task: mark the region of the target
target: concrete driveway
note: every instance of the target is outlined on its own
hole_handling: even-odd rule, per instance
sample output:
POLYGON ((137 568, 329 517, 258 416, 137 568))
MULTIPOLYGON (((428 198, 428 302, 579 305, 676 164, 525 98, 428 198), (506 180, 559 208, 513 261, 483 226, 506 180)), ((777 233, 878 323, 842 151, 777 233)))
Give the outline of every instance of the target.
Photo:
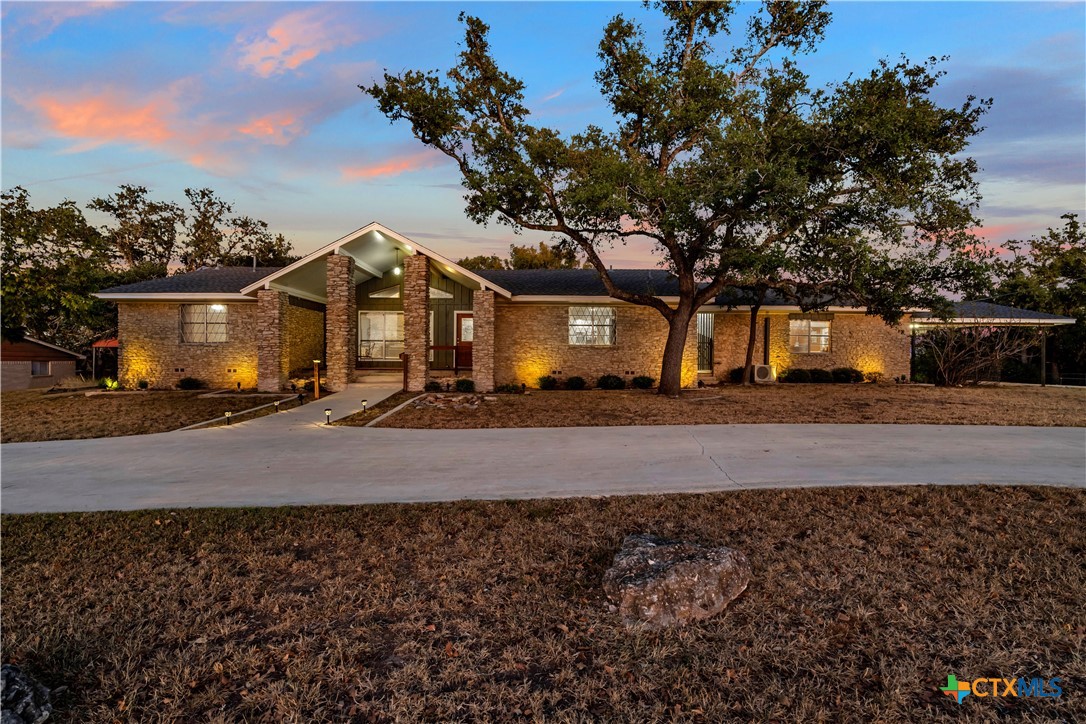
POLYGON ((327 427, 314 421, 285 419, 209 429, 110 439, 8 444, 0 448, 0 507, 5 513, 156 508, 418 501, 734 490, 761 487, 914 484, 1036 484, 1086 486, 1086 428, 875 425, 729 425, 462 430, 406 430, 327 427))

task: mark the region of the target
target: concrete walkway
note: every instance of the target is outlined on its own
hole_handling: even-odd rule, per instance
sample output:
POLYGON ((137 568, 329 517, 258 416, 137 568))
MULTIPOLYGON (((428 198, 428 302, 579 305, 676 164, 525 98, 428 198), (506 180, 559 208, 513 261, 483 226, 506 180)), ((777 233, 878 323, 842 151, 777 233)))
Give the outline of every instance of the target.
POLYGON ((255 428, 263 434, 274 432, 289 432, 326 424, 325 409, 331 410, 331 420, 335 421, 351 415, 361 410, 363 398, 367 401, 367 406, 371 407, 402 389, 402 385, 398 382, 378 381, 370 383, 352 383, 342 392, 329 394, 307 404, 282 412, 231 425, 231 427, 240 429, 255 428))
MULTIPOLYGON (((404 430, 323 426, 323 401, 296 411, 227 427, 121 438, 10 444, 0 447, 0 508, 4 513, 221 506, 437 501, 470 498, 508 498, 734 490, 746 488, 839 485, 1024 483, 1086 487, 1086 428, 877 425, 731 425, 463 430, 404 430)), ((338 412, 357 408, 363 395, 373 403, 378 385, 353 388, 326 403, 338 412)))

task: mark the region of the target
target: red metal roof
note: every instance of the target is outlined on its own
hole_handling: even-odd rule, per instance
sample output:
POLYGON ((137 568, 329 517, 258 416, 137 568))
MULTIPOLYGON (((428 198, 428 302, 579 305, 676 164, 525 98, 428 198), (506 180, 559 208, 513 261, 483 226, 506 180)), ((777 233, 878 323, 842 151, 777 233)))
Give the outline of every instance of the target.
POLYGON ((119 343, 118 339, 107 339, 98 341, 93 343, 91 347, 98 348, 115 348, 119 347, 119 343))

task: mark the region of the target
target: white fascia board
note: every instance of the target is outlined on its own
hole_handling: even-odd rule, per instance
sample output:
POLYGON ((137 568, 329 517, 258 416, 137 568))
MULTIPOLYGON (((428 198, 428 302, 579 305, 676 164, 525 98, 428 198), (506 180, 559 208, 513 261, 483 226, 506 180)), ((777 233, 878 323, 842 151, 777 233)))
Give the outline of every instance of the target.
POLYGON ((317 250, 288 266, 242 289, 241 294, 248 294, 284 275, 319 258, 335 252, 342 246, 370 232, 375 231, 401 244, 409 252, 418 252, 478 283, 482 289, 490 289, 507 298, 513 297, 509 291, 462 267, 438 253, 376 222, 375 221, 317 250))
POLYGON ((134 302, 141 301, 162 302, 183 302, 210 301, 255 303, 256 299, 241 293, 175 293, 98 293, 93 296, 107 301, 134 302))
POLYGON ((1055 326, 1075 324, 1076 320, 1072 319, 1055 319, 1003 318, 966 318, 962 317, 945 320, 934 318, 924 318, 914 319, 912 323, 917 326, 971 326, 975 325, 984 326, 1055 326))
POLYGON ((292 296, 323 304, 327 304, 327 299, 322 297, 298 290, 298 289, 284 285, 268 283, 267 289, 284 292, 292 296))
MULTIPOLYGON (((511 297, 510 301, 516 303, 542 303, 565 304, 606 304, 640 306, 646 306, 623 301, 607 295, 584 296, 564 295, 516 295, 511 297)), ((677 304, 680 298, 676 296, 657 297, 668 304, 677 304)))
MULTIPOLYGON (((866 307, 831 306, 815 310, 808 310, 811 314, 820 313, 866 313, 866 307)), ((752 305, 723 306, 719 305, 703 305, 699 311, 738 312, 750 312, 752 305)), ((791 313, 804 311, 797 305, 766 305, 761 307, 760 313, 769 314, 774 312, 791 313)), ((911 313, 912 310, 905 310, 905 313, 911 313)))

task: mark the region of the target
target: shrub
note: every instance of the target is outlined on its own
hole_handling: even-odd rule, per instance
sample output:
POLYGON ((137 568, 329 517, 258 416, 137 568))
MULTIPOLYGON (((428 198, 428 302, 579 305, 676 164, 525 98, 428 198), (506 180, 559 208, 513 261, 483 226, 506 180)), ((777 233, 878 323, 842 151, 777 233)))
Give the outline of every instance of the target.
POLYGON ((834 383, 857 383, 862 382, 864 378, 862 373, 858 370, 854 368, 844 367, 841 367, 832 369, 831 374, 834 383))
POLYGON ((597 382, 597 388, 604 390, 620 390, 626 387, 625 381, 620 376, 609 374, 600 377, 597 382))
POLYGON ((570 390, 583 390, 586 386, 586 382, 584 378, 580 376, 570 376, 565 383, 565 387, 570 390))
MULTIPOLYGON (((202 389, 206 386, 204 382, 198 378, 194 377, 183 377, 177 383, 177 388, 183 390, 195 390, 202 389)), ((309 384, 309 389, 311 389, 311 381, 309 384)))
MULTIPOLYGON (((303 385, 303 390, 308 393, 312 393, 314 390, 314 383, 312 379, 305 381, 303 385)), ((329 393, 328 387, 321 383, 320 390, 322 394, 329 393)))
MULTIPOLYGON (((729 373, 729 381, 733 383, 741 383, 743 380, 743 376, 745 367, 739 367, 732 369, 729 373)), ((752 375, 753 373, 753 367, 752 369, 752 375)), ((753 378, 751 381, 753 382, 753 378)))
POLYGON ((431 379, 426 382, 424 386, 424 391, 429 393, 438 392, 442 392, 442 386, 440 382, 436 380, 431 379))
POLYGON ((149 387, 149 381, 141 379, 137 383, 138 389, 143 390, 147 390, 149 387))
POLYGON ((97 384, 99 388, 106 390, 115 390, 119 389, 119 382, 109 377, 104 377, 99 380, 97 384))
POLYGON ((1000 379, 1008 382, 1031 383, 1037 383, 1040 379, 1040 366, 1022 362, 1019 358, 1010 357, 1002 360, 1000 379))
POLYGON ((523 391, 521 386, 515 384, 507 383, 505 384, 497 385, 495 388, 495 393, 506 394, 519 394, 523 391))
POLYGON ((811 383, 811 376, 809 371, 805 369, 798 369, 790 369, 786 371, 781 375, 780 380, 786 383, 811 383))
POLYGON ((870 371, 863 374, 863 376, 865 381, 869 383, 879 383, 883 382, 884 378, 884 374, 882 372, 874 371, 870 371))
POLYGON ((831 372, 820 368, 813 368, 808 371, 811 383, 832 383, 834 380, 831 372))
POLYGON ((554 390, 558 388, 558 380, 554 377, 550 375, 543 375, 538 378, 538 387, 542 390, 554 390))
POLYGON ((631 382, 631 386, 637 389, 651 389, 654 385, 655 380, 652 377, 644 375, 639 375, 632 378, 631 382))
POLYGON ((458 378, 455 383, 455 388, 458 393, 473 393, 475 390, 475 384, 472 379, 464 378, 458 378))

